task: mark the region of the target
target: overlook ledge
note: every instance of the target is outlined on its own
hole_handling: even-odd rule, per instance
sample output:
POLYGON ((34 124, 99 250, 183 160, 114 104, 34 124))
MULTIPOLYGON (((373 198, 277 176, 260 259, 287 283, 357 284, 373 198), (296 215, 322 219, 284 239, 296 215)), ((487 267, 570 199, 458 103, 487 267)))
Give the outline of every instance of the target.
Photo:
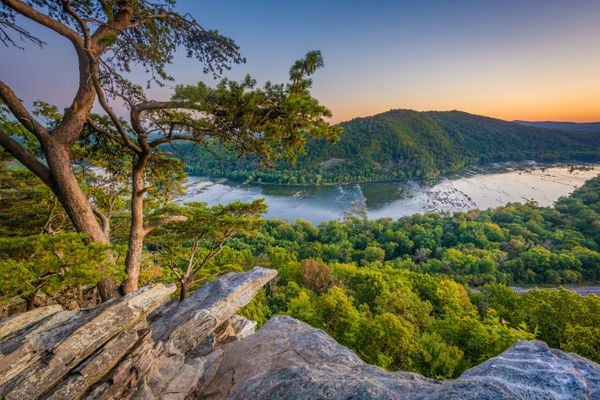
POLYGON ((120 299, 86 310, 65 311, 56 306, 31 311, 0 322, 0 399, 7 399, 241 399, 556 399, 600 399, 600 365, 579 356, 550 348, 541 341, 518 341, 503 353, 467 371, 456 380, 438 381, 410 372, 388 372, 365 363, 355 353, 336 342, 324 332, 287 316, 275 316, 254 334, 256 324, 236 315, 277 273, 273 270, 257 267, 247 272, 226 274, 205 285, 180 304, 170 299, 176 287, 160 285, 144 288, 120 299))

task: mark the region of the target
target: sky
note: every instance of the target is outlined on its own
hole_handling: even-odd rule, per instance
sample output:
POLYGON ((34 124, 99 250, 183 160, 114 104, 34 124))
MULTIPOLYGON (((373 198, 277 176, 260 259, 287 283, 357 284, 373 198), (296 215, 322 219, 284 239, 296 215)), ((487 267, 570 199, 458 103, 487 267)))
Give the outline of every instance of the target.
MULTIPOLYGON (((178 0, 178 10, 192 14, 205 28, 213 28, 235 40, 247 62, 234 68, 225 75, 238 80, 248 73, 260 81, 285 82, 290 64, 311 49, 322 50, 326 65, 314 78, 313 94, 333 111, 335 122, 401 108, 421 110, 458 110, 510 120, 600 121, 600 0, 477 0, 418 0, 412 1, 364 0, 309 0, 297 1, 275 0, 178 0)), ((37 98, 66 107, 74 94, 77 72, 73 50, 64 39, 24 21, 25 25, 43 37, 47 44, 43 50, 27 43, 24 50, 0 47, 0 75, 28 105, 37 98)), ((212 82, 212 78, 202 74, 202 66, 179 52, 169 70, 178 83, 212 82)), ((151 89, 150 98, 168 99, 171 87, 151 89)))

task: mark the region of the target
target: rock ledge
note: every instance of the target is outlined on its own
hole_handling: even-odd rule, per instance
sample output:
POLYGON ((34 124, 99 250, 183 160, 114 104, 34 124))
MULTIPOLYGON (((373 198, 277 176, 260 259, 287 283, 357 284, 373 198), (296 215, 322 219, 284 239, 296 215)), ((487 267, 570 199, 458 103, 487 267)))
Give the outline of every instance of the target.
POLYGON ((275 316, 254 334, 256 323, 236 315, 277 272, 258 267, 248 272, 224 275, 204 286, 180 303, 170 300, 176 288, 162 285, 144 288, 120 299, 88 310, 65 311, 56 306, 37 309, 0 322, 0 399, 163 399, 167 400, 188 399, 312 399, 481 399, 532 400, 600 399, 600 365, 579 356, 550 348, 541 341, 517 342, 503 353, 467 371, 458 379, 440 382, 409 372, 388 372, 365 363, 353 352, 337 343, 323 331, 289 317, 275 316))

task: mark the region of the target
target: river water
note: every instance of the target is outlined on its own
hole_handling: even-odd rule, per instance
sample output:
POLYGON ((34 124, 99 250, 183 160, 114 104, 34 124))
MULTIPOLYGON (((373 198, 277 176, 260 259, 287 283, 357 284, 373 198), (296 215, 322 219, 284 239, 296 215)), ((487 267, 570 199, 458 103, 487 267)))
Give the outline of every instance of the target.
POLYGON ((542 165, 531 162, 518 164, 496 164, 482 168, 474 168, 455 176, 443 178, 435 183, 426 185, 414 182, 378 182, 342 185, 297 187, 273 185, 253 185, 211 180, 199 177, 190 177, 186 185, 186 194, 179 199, 181 203, 192 201, 206 202, 210 205, 228 203, 234 201, 249 201, 263 197, 270 208, 267 216, 291 221, 301 219, 317 224, 324 221, 341 219, 350 214, 363 214, 372 219, 388 217, 395 219, 400 217, 429 211, 450 212, 492 208, 515 202, 535 201, 542 206, 551 206, 558 198, 569 194, 588 180, 600 174, 600 165, 542 165))

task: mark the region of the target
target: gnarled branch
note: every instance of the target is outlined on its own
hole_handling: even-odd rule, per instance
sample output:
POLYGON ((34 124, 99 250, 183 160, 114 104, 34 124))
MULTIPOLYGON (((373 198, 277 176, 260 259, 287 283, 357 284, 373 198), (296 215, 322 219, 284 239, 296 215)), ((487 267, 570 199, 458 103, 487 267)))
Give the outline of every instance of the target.
POLYGON ((2 0, 3 3, 18 13, 54 31, 60 35, 68 39, 77 47, 82 48, 84 45, 82 38, 78 33, 62 23, 40 12, 33 7, 22 1, 18 0, 2 0))
POLYGON ((148 234, 157 228, 166 224, 174 222, 182 222, 187 220, 187 217, 182 215, 177 215, 173 216, 169 216, 162 218, 144 228, 144 235, 148 234))
POLYGON ((94 214, 100 219, 103 232, 106 236, 108 238, 110 234, 110 219, 94 204, 90 202, 90 205, 94 214))
POLYGON ((0 81, 0 97, 12 113, 26 129, 39 139, 45 137, 48 133, 47 129, 38 122, 29 112, 18 97, 8 85, 2 81, 0 81))
POLYGON ((4 130, 0 129, 0 145, 20 162, 24 165, 43 181, 48 187, 54 190, 54 185, 48 167, 27 150, 7 133, 4 130))
POLYGON ((108 103, 105 96, 104 91, 99 81, 96 73, 92 75, 93 84, 98 98, 98 100, 102 107, 108 115, 118 131, 123 142, 127 147, 134 151, 139 153, 142 149, 140 147, 131 141, 124 126, 108 103))

